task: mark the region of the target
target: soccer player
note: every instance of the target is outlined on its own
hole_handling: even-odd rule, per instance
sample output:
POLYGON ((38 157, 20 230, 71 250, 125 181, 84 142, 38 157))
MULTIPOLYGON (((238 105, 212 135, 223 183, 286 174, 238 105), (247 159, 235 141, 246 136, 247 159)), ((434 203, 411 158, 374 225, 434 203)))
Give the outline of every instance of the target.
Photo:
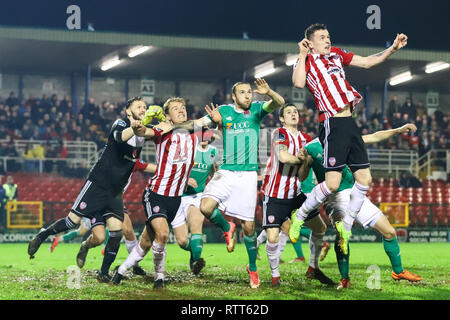
MULTIPOLYGON (((312 138, 298 130, 299 113, 295 105, 288 104, 280 109, 280 120, 283 126, 273 131, 272 136, 271 156, 267 162, 263 187, 265 197, 263 205, 263 227, 267 233, 266 251, 272 273, 272 286, 280 286, 279 260, 282 250, 279 245, 280 228, 289 218, 293 210, 297 209, 306 199, 301 189, 301 181, 306 179, 309 174, 310 168, 302 148, 312 138)), ((311 251, 310 258, 310 264, 306 276, 312 279, 317 279, 322 283, 333 285, 333 281, 324 275, 319 268, 319 258, 326 227, 319 214, 318 209, 307 217, 306 223, 312 232, 309 241, 311 251)), ((285 244, 286 240, 281 242, 285 244)))
POLYGON ((210 144, 214 141, 214 135, 212 131, 204 131, 203 138, 197 148, 193 167, 189 179, 188 186, 182 197, 180 207, 172 225, 175 237, 180 247, 185 250, 190 252, 190 267, 192 272, 197 275, 205 266, 205 261, 201 256, 203 246, 202 229, 204 218, 200 210, 200 204, 201 196, 206 184, 208 177, 212 176, 216 170, 215 163, 217 152, 216 148, 210 144), (190 239, 188 235, 188 228, 191 234, 190 239))
MULTIPOLYGON (((104 219, 100 220, 93 220, 92 225, 92 233, 86 240, 82 242, 78 253, 76 259, 77 264, 80 269, 84 266, 89 249, 93 248, 105 242, 105 233, 107 233, 104 219), (100 229, 95 227, 100 226, 100 229)), ((135 235, 128 211, 124 205, 124 218, 122 228, 126 246, 128 253, 132 250, 137 243, 137 239, 135 235)), ((142 171, 150 173, 154 173, 157 167, 153 164, 149 164, 137 158, 132 173, 131 173, 127 184, 124 188, 123 193, 125 193, 131 182, 131 178, 135 171, 142 171)), ((133 273, 135 274, 144 276, 147 273, 137 264, 133 266, 133 273)), ((104 216, 112 213, 108 210, 104 211, 104 216)), ((104 254, 106 246, 103 251, 104 254)))
MULTIPOLYGON (((366 197, 365 198, 361 210, 357 217, 357 221, 366 228, 370 227, 380 232, 383 236, 383 244, 385 251, 389 258, 393 269, 392 278, 396 280, 405 279, 411 281, 419 281, 423 278, 413 274, 403 269, 401 262, 400 251, 395 230, 390 224, 388 220, 378 208, 366 197)), ((350 193, 354 183, 353 177, 348 167, 343 169, 343 174, 341 183, 336 194, 331 195, 325 200, 324 205, 325 210, 332 218, 333 222, 337 222, 345 213, 345 209, 348 205, 350 197, 350 193)), ((324 181, 326 172, 323 167, 323 149, 320 142, 317 138, 304 147, 313 160, 312 167, 319 182, 324 181)), ((338 289, 346 288, 350 287, 349 268, 349 255, 347 246, 347 253, 342 252, 338 237, 336 237, 335 249, 339 270, 341 274, 341 280, 338 286, 338 289)), ((396 134, 410 131, 415 132, 417 128, 412 124, 407 124, 399 128, 390 130, 381 131, 371 134, 362 136, 364 143, 376 143, 388 139, 396 134)))
MULTIPOLYGON (((220 126, 223 136, 223 163, 203 192, 200 210, 209 220, 217 207, 224 209, 226 215, 240 219, 244 234, 244 240, 249 260, 247 271, 250 276, 250 288, 259 288, 260 281, 256 265, 257 253, 255 227, 255 213, 257 194, 257 181, 259 138, 259 132, 262 120, 267 114, 284 105, 284 99, 270 88, 264 79, 256 79, 255 84, 256 88, 253 92, 250 83, 238 82, 232 86, 232 97, 234 104, 221 106, 217 108, 212 105, 206 108, 209 118, 220 126), (265 102, 252 102, 252 92, 267 96, 272 100, 265 102)), ((228 233, 227 248, 230 253, 234 250, 235 240, 235 225, 230 223, 232 227, 230 235, 228 233)))
POLYGON ((300 52, 297 62, 294 66, 292 80, 295 87, 302 88, 306 85, 314 97, 319 114, 319 138, 324 150, 324 169, 326 170, 325 181, 316 186, 298 211, 292 227, 298 232, 309 213, 320 205, 328 195, 337 191, 341 181, 343 169, 347 164, 352 171, 355 181, 351 194, 350 201, 344 219, 335 226, 340 235, 342 248, 345 253, 353 222, 361 207, 371 182, 370 166, 365 146, 355 122, 352 117, 352 112, 361 99, 361 95, 352 87, 346 79, 343 67, 348 65, 368 69, 383 62, 391 55, 402 48, 407 44, 407 36, 403 34, 397 34, 392 46, 384 51, 367 57, 359 56, 336 47, 332 47, 329 33, 325 25, 316 23, 307 28, 305 32, 305 38, 298 44, 300 52))
MULTIPOLYGON (((187 121, 186 103, 184 99, 179 97, 168 98, 163 107, 167 120, 166 125, 170 127, 169 131, 162 135, 152 136, 156 146, 156 162, 157 168, 155 174, 149 181, 148 185, 144 191, 142 200, 147 219, 145 227, 139 244, 135 246, 125 261, 116 271, 113 278, 113 283, 118 284, 127 270, 143 259, 152 247, 155 274, 154 289, 166 287, 164 273, 165 269, 166 247, 169 236, 169 223, 173 226, 174 220, 181 204, 181 197, 184 192, 194 162, 196 150, 201 136, 195 133, 191 133, 185 130, 174 130, 174 125, 181 124, 187 121)), ((152 129, 147 128, 144 133, 145 137, 152 129)))
MULTIPOLYGON (((28 248, 29 257, 33 258, 40 246, 49 236, 77 228, 83 217, 89 218, 92 222, 104 220, 110 232, 110 236, 107 243, 101 269, 97 276, 99 282, 110 282, 109 269, 117 254, 122 236, 122 223, 124 218, 123 205, 123 190, 129 179, 134 167, 136 159, 138 159, 145 139, 142 133, 145 129, 140 122, 146 111, 146 104, 139 96, 129 100, 126 105, 126 111, 127 117, 115 121, 109 134, 107 143, 101 154, 100 158, 91 170, 68 216, 55 222, 37 234, 30 242, 28 248)), ((148 130, 147 137, 159 136, 169 128, 165 123, 161 123, 156 127, 148 130)))

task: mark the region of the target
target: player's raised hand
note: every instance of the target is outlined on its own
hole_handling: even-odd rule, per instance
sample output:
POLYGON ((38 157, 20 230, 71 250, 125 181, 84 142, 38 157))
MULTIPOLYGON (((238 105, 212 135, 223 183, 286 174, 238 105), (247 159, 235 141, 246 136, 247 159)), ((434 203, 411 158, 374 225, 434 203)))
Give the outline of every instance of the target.
POLYGON ((137 136, 144 137, 145 135, 146 128, 142 123, 140 120, 132 120, 131 123, 131 128, 132 128, 135 135, 137 136))
POLYGON ((167 121, 164 122, 161 122, 157 125, 152 128, 157 129, 161 131, 161 134, 164 134, 169 132, 174 129, 171 123, 167 121))
POLYGON ((305 38, 299 42, 298 45, 300 54, 305 55, 307 55, 309 51, 309 45, 310 41, 307 39, 305 38))
POLYGON ((215 107, 213 103, 210 103, 210 106, 206 105, 205 108, 205 110, 210 117, 212 121, 218 124, 221 124, 222 122, 222 117, 219 111, 219 108, 217 104, 216 103, 215 107))
POLYGON ((397 35, 395 39, 393 44, 393 48, 394 50, 398 50, 402 48, 407 45, 407 41, 408 37, 404 34, 402 33, 397 35))
POLYGON ((254 82, 256 89, 252 91, 254 92, 262 95, 266 95, 270 91, 270 87, 269 86, 265 80, 261 78, 257 78, 254 82))
POLYGON ((412 123, 408 123, 401 127, 399 131, 402 133, 407 132, 413 132, 413 133, 417 131, 417 127, 413 124, 412 123))

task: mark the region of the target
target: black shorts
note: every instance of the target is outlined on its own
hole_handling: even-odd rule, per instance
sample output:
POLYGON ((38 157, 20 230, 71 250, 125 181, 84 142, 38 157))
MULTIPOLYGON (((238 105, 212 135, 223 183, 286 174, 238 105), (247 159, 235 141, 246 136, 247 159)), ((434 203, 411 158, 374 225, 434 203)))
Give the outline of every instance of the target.
POLYGON ((124 213, 123 194, 121 193, 114 196, 112 192, 97 185, 94 182, 87 180, 83 186, 71 209, 72 212, 81 217, 90 218, 92 226, 104 223, 108 218, 113 217, 118 219, 123 222, 124 218, 124 213))
POLYGON ((149 225, 150 221, 156 218, 161 217, 165 218, 170 226, 171 223, 174 219, 181 203, 181 197, 173 197, 163 196, 155 193, 147 188, 144 191, 142 201, 147 219, 146 225, 149 225))
MULTIPOLYGON (((101 225, 105 226, 106 224, 106 219, 114 215, 113 214, 110 209, 106 210, 105 210, 103 214, 103 219, 99 220, 95 219, 91 219, 91 229, 96 226, 101 225)), ((123 207, 124 215, 127 214, 128 216, 128 212, 125 206, 123 207)))
MULTIPOLYGON (((295 198, 289 199, 282 199, 274 198, 266 196, 263 203, 263 217, 262 226, 264 229, 271 228, 280 228, 284 221, 291 217, 292 211, 299 208, 303 203, 306 199, 306 195, 302 193, 295 198)), ((313 218, 319 214, 319 210, 316 209, 308 215, 306 221, 313 218)))
POLYGON ((366 149, 365 144, 361 136, 360 131, 352 117, 332 117, 320 123, 319 128, 319 138, 324 150, 324 161, 323 166, 326 171, 342 171, 347 164, 354 173, 357 169, 369 168, 370 166, 366 149))

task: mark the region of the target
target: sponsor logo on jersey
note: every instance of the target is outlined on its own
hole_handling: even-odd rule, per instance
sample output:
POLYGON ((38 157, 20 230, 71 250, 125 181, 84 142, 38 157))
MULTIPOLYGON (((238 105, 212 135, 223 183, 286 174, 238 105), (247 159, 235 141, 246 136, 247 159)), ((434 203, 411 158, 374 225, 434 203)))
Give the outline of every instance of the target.
POLYGON ((250 123, 247 121, 243 122, 231 123, 227 123, 226 126, 227 130, 234 129, 232 130, 246 129, 250 127, 250 123))
POLYGON ((285 141, 286 140, 286 136, 282 133, 279 133, 275 140, 275 142, 280 143, 285 141))
POLYGON ((268 216, 268 221, 269 223, 273 223, 275 221, 275 217, 273 215, 269 215, 271 216, 268 216))
POLYGON ((227 122, 228 121, 232 121, 232 117, 230 116, 228 117, 226 117, 227 122))
POLYGON ((328 161, 331 166, 334 166, 336 164, 336 160, 335 157, 330 157, 328 161))
POLYGON ((118 119, 120 120, 117 120, 116 125, 117 125, 121 126, 126 127, 126 122, 122 120, 118 119))
POLYGON ((88 205, 84 202, 81 202, 80 205, 80 209, 82 210, 86 208, 87 206, 88 205))

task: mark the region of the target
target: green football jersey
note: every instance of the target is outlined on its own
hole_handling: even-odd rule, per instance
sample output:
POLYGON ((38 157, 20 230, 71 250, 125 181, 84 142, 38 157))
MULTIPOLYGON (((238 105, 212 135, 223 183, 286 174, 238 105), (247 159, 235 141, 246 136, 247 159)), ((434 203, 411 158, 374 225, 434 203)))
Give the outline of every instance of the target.
POLYGON ((219 107, 219 111, 222 117, 223 133, 223 162, 221 169, 236 171, 258 171, 258 155, 259 137, 261 120, 269 113, 262 108, 266 102, 263 101, 259 102, 253 102, 248 110, 237 112, 234 105, 223 105, 219 107))
MULTIPOLYGON (((312 167, 316 176, 318 183, 325 181, 325 170, 323 167, 323 148, 318 138, 317 138, 305 145, 305 148, 313 160, 312 167)), ((346 166, 342 171, 342 178, 341 183, 339 187, 338 192, 346 189, 352 188, 354 184, 353 176, 349 168, 346 166)))
POLYGON ((214 146, 208 145, 207 150, 203 151, 198 146, 196 153, 193 166, 189 178, 195 179, 197 183, 197 188, 195 188, 188 186, 183 196, 187 195, 191 195, 203 192, 205 187, 208 176, 215 161, 216 157, 216 149, 214 146))
POLYGON ((316 184, 316 180, 315 175, 313 169, 310 169, 308 177, 303 181, 301 183, 301 191, 304 193, 310 193, 315 186, 316 184))

